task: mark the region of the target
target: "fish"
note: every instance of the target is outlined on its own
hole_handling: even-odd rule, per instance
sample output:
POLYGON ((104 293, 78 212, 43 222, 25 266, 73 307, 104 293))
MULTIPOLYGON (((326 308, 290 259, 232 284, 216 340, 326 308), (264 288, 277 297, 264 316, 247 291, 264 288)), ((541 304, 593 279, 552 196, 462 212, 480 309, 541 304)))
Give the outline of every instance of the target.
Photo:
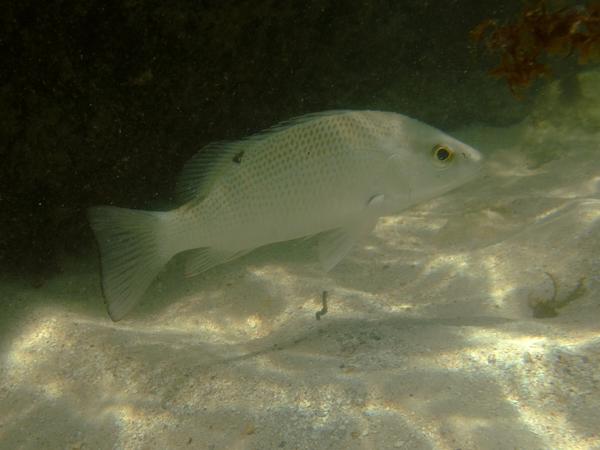
POLYGON ((212 143, 203 148, 185 164, 176 186, 177 205, 169 211, 134 210, 112 206, 95 206, 88 209, 88 218, 99 247, 102 291, 110 318, 114 321, 122 319, 140 300, 154 279, 171 258, 186 251, 185 271, 187 276, 193 276, 246 254, 259 247, 272 243, 314 237, 317 243, 318 259, 323 270, 330 271, 349 253, 356 243, 372 231, 380 217, 394 215, 414 205, 439 196, 462 185, 476 176, 482 165, 483 157, 477 150, 437 129, 420 121, 395 112, 364 110, 336 110, 309 114, 286 121, 238 141, 212 143))

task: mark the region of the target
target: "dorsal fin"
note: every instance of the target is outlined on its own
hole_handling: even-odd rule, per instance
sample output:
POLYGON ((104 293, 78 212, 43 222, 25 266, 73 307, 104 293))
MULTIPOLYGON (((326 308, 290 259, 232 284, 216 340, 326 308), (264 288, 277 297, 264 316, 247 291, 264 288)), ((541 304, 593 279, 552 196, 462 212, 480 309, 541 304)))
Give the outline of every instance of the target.
POLYGON ((278 123, 270 127, 243 139, 244 140, 260 140, 275 132, 285 131, 287 129, 296 126, 311 122, 315 120, 327 117, 337 116, 355 112, 351 110, 329 110, 320 112, 310 113, 288 119, 278 123))
POLYGON ((246 146, 243 140, 235 142, 217 142, 206 145, 185 164, 176 185, 175 194, 179 203, 183 204, 193 200, 199 200, 204 198, 208 193, 215 179, 226 169, 229 164, 234 164, 234 158, 242 152, 246 146))
POLYGON ((347 110, 333 110, 303 115, 281 122, 269 128, 237 141, 230 142, 226 141, 212 143, 205 146, 186 163, 177 182, 175 193, 178 201, 182 204, 194 200, 198 201, 206 197, 216 179, 229 167, 234 167, 241 162, 243 155, 259 142, 263 141, 276 133, 284 131, 289 128, 313 121, 324 117, 345 114, 351 112, 347 110))

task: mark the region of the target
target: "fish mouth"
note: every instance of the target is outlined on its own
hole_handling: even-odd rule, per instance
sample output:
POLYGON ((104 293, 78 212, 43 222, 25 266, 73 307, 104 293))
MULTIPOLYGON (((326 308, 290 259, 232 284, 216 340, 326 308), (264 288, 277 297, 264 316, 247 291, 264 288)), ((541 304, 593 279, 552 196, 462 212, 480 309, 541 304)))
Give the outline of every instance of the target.
POLYGON ((459 151, 467 160, 475 164, 480 165, 484 159, 484 158, 481 152, 467 144, 462 143, 461 147, 459 151))
POLYGON ((472 149, 469 156, 474 163, 480 164, 483 160, 483 155, 478 151, 474 149, 472 149))

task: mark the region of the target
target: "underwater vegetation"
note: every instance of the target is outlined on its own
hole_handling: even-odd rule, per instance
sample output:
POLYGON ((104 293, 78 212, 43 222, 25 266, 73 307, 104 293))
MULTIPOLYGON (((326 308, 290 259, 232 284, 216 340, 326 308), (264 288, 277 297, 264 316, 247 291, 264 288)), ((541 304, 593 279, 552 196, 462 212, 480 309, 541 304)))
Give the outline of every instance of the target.
POLYGON ((538 0, 524 8, 514 23, 500 24, 496 20, 488 19, 482 22, 471 31, 471 37, 475 41, 483 44, 489 52, 500 55, 500 64, 489 71, 491 75, 505 80, 512 93, 517 95, 539 77, 553 74, 547 60, 549 56, 560 56, 564 57, 577 54, 579 64, 585 64, 600 58, 600 1, 593 1, 584 6, 572 6, 551 10, 545 0, 538 0))

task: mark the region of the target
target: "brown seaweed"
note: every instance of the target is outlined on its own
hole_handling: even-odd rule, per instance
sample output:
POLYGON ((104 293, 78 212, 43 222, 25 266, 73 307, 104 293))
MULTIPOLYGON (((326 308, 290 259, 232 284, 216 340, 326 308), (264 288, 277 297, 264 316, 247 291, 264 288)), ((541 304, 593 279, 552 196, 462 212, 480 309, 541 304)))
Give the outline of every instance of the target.
POLYGON ((584 6, 566 7, 554 10, 549 9, 545 0, 538 0, 524 8, 521 14, 514 23, 500 24, 496 20, 488 19, 482 22, 470 32, 474 41, 483 43, 488 51, 500 55, 500 64, 489 71, 491 75, 505 80, 513 94, 518 95, 539 77, 552 75, 548 56, 563 57, 576 54, 580 65, 600 59, 600 1, 593 1, 584 6))

